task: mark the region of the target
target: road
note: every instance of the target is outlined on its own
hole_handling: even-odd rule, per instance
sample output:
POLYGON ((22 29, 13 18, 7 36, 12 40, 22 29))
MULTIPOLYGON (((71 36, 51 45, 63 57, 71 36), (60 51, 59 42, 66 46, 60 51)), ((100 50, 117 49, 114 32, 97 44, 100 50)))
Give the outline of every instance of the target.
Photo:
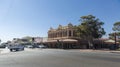
POLYGON ((34 50, 30 50, 26 51, 14 52, 4 54, 0 54, 0 67, 120 67, 120 54, 115 53, 103 52, 96 52, 92 51, 92 52, 87 51, 89 52, 85 52, 78 50, 68 50, 52 49, 38 49, 34 50))

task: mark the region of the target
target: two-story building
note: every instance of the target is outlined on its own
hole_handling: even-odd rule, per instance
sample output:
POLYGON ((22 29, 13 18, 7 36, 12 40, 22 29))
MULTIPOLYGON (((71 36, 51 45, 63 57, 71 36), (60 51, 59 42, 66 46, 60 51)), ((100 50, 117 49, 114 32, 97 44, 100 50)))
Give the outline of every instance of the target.
POLYGON ((47 47, 54 48, 86 48, 87 47, 87 43, 83 40, 80 39, 76 37, 75 33, 75 29, 73 25, 70 23, 66 26, 58 25, 60 26, 56 29, 53 29, 52 26, 48 32, 48 39, 45 43, 49 46, 47 47))

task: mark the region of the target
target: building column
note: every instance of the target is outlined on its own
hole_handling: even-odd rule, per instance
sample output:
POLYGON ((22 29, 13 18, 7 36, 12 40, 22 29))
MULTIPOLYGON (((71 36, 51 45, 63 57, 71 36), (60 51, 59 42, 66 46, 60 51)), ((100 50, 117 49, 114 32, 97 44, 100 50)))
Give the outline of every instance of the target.
POLYGON ((50 39, 50 35, 49 33, 49 37, 50 39))
POLYGON ((59 31, 58 33, 58 38, 59 36, 59 31))
POLYGON ((52 39, 52 35, 51 33, 51 37, 52 39))
POLYGON ((62 37, 62 32, 60 30, 60 37, 62 37))
POLYGON ((71 30, 71 35, 73 38, 73 30, 71 30))
POLYGON ((53 39, 55 35, 54 34, 53 32, 53 39))
POLYGON ((57 37, 57 33, 55 33, 55 37, 57 37))
POLYGON ((60 37, 62 37, 62 32, 60 30, 60 37))
POLYGON ((61 31, 61 37, 63 37, 63 31, 61 31))
POLYGON ((57 33, 57 38, 58 36, 58 31, 57 33))
POLYGON ((62 36, 63 38, 64 31, 60 31, 62 32, 62 36))
POLYGON ((67 37, 69 37, 69 30, 67 30, 67 37))

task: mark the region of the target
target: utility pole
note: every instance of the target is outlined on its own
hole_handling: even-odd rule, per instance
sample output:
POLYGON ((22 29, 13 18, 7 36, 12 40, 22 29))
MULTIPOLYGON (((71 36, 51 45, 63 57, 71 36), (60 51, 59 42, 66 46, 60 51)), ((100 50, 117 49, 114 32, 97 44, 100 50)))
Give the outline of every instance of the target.
POLYGON ((117 47, 115 46, 117 46, 116 41, 117 43, 116 36, 116 31, 114 34, 115 41, 115 45, 114 45, 116 50, 117 47))
POLYGON ((0 46, 1 44, 1 38, 0 40, 0 46))
POLYGON ((114 34, 115 42, 115 46, 116 44, 116 31, 114 34))

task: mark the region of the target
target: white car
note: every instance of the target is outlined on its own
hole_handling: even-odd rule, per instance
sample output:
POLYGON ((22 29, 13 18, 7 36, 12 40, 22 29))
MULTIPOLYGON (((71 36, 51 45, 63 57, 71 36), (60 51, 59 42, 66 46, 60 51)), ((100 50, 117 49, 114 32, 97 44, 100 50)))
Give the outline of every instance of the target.
POLYGON ((22 45, 11 45, 7 48, 11 51, 20 51, 24 50, 24 46, 22 45))
POLYGON ((38 45, 38 48, 48 48, 44 45, 38 45))

